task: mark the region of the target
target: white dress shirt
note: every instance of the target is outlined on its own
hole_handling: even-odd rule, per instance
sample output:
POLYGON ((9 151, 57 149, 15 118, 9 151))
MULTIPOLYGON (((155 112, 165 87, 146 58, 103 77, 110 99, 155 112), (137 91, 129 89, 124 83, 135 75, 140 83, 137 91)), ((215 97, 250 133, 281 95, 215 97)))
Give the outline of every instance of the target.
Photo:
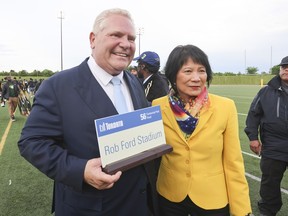
MULTIPOLYGON (((110 99, 113 103, 114 105, 114 99, 113 86, 111 82, 110 82, 113 77, 113 76, 104 70, 98 65, 97 64, 92 56, 90 56, 87 62, 88 65, 93 75, 98 82, 109 97, 110 99)), ((133 102, 132 101, 130 92, 128 87, 126 83, 123 78, 123 71, 117 76, 121 81, 121 88, 125 98, 127 107, 129 112, 134 110, 133 102)))

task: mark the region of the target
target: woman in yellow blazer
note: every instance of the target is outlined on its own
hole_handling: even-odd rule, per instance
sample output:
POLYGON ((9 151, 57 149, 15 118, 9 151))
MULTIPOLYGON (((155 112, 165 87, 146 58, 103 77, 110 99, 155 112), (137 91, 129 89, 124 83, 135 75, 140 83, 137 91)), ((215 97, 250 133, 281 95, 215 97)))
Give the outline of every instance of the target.
POLYGON ((157 188, 159 195, 160 207, 162 216, 200 216, 239 216, 252 215, 251 210, 248 185, 246 180, 242 155, 239 140, 237 111, 234 102, 230 99, 207 93, 207 89, 212 79, 212 71, 206 54, 196 46, 187 45, 175 47, 168 57, 165 69, 165 73, 171 84, 171 89, 168 95, 153 101, 152 105, 160 105, 161 109, 167 143, 173 147, 173 152, 162 156, 157 183, 157 188))

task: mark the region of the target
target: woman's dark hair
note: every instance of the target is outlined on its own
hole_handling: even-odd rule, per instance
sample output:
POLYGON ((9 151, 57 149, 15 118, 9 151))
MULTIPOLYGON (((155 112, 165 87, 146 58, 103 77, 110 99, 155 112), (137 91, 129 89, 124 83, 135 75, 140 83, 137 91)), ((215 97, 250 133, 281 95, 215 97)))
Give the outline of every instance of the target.
POLYGON ((170 54, 166 63, 165 68, 165 74, 171 84, 172 87, 176 92, 177 90, 175 85, 176 81, 176 76, 178 72, 181 68, 190 58, 192 59, 194 63, 200 64, 204 66, 206 70, 207 76, 207 86, 209 87, 210 84, 212 80, 212 72, 211 67, 209 63, 207 55, 199 48, 193 45, 187 45, 183 46, 182 45, 175 47, 170 54))

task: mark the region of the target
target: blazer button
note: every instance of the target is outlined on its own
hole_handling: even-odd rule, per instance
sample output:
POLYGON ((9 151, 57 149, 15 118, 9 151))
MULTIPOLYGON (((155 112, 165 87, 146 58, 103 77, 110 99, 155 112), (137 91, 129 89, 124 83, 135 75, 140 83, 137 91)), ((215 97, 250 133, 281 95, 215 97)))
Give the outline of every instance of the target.
POLYGON ((189 164, 189 160, 184 161, 187 163, 185 164, 189 164))
POLYGON ((185 147, 185 148, 188 152, 190 150, 188 146, 185 147))
POLYGON ((186 173, 186 177, 190 178, 191 176, 191 174, 190 173, 186 173))

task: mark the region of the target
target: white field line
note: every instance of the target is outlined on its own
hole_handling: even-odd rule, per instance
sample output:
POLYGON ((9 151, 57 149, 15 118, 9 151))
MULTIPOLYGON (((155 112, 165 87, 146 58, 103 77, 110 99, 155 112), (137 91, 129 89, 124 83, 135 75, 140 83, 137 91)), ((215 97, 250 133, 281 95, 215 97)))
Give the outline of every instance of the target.
MULTIPOLYGON (((257 177, 246 172, 245 175, 250 178, 259 182, 261 181, 261 178, 257 177)), ((288 194, 288 190, 287 190, 283 188, 281 188, 281 192, 285 194, 288 194)))
POLYGON ((0 156, 2 153, 2 151, 6 142, 7 137, 11 127, 12 123, 11 119, 8 123, 8 124, 2 137, 0 143, 0 156))
POLYGON ((247 114, 242 113, 238 113, 238 115, 248 116, 247 115, 247 114))
MULTIPOLYGON (((250 178, 259 182, 261 181, 261 178, 258 177, 253 175, 246 172, 245 175, 250 178)), ((256 158, 260 159, 262 157, 257 156, 257 155, 242 151, 243 154, 256 158)), ((281 188, 281 192, 287 194, 288 194, 288 190, 287 190, 283 188, 281 188)), ((247 114, 242 113, 238 113, 238 115, 242 115, 247 116, 247 114)))
MULTIPOLYGON (((259 182, 261 181, 261 178, 260 178, 249 173, 245 172, 245 175, 250 178, 259 182)), ((242 151, 243 154, 256 158, 260 159, 261 157, 258 156, 254 154, 249 153, 242 151)), ((281 188, 281 192, 288 195, 288 190, 287 190, 283 188, 281 188)))
POLYGON ((254 154, 242 151, 243 154, 248 155, 252 157, 260 159, 261 157, 253 153, 254 154))

